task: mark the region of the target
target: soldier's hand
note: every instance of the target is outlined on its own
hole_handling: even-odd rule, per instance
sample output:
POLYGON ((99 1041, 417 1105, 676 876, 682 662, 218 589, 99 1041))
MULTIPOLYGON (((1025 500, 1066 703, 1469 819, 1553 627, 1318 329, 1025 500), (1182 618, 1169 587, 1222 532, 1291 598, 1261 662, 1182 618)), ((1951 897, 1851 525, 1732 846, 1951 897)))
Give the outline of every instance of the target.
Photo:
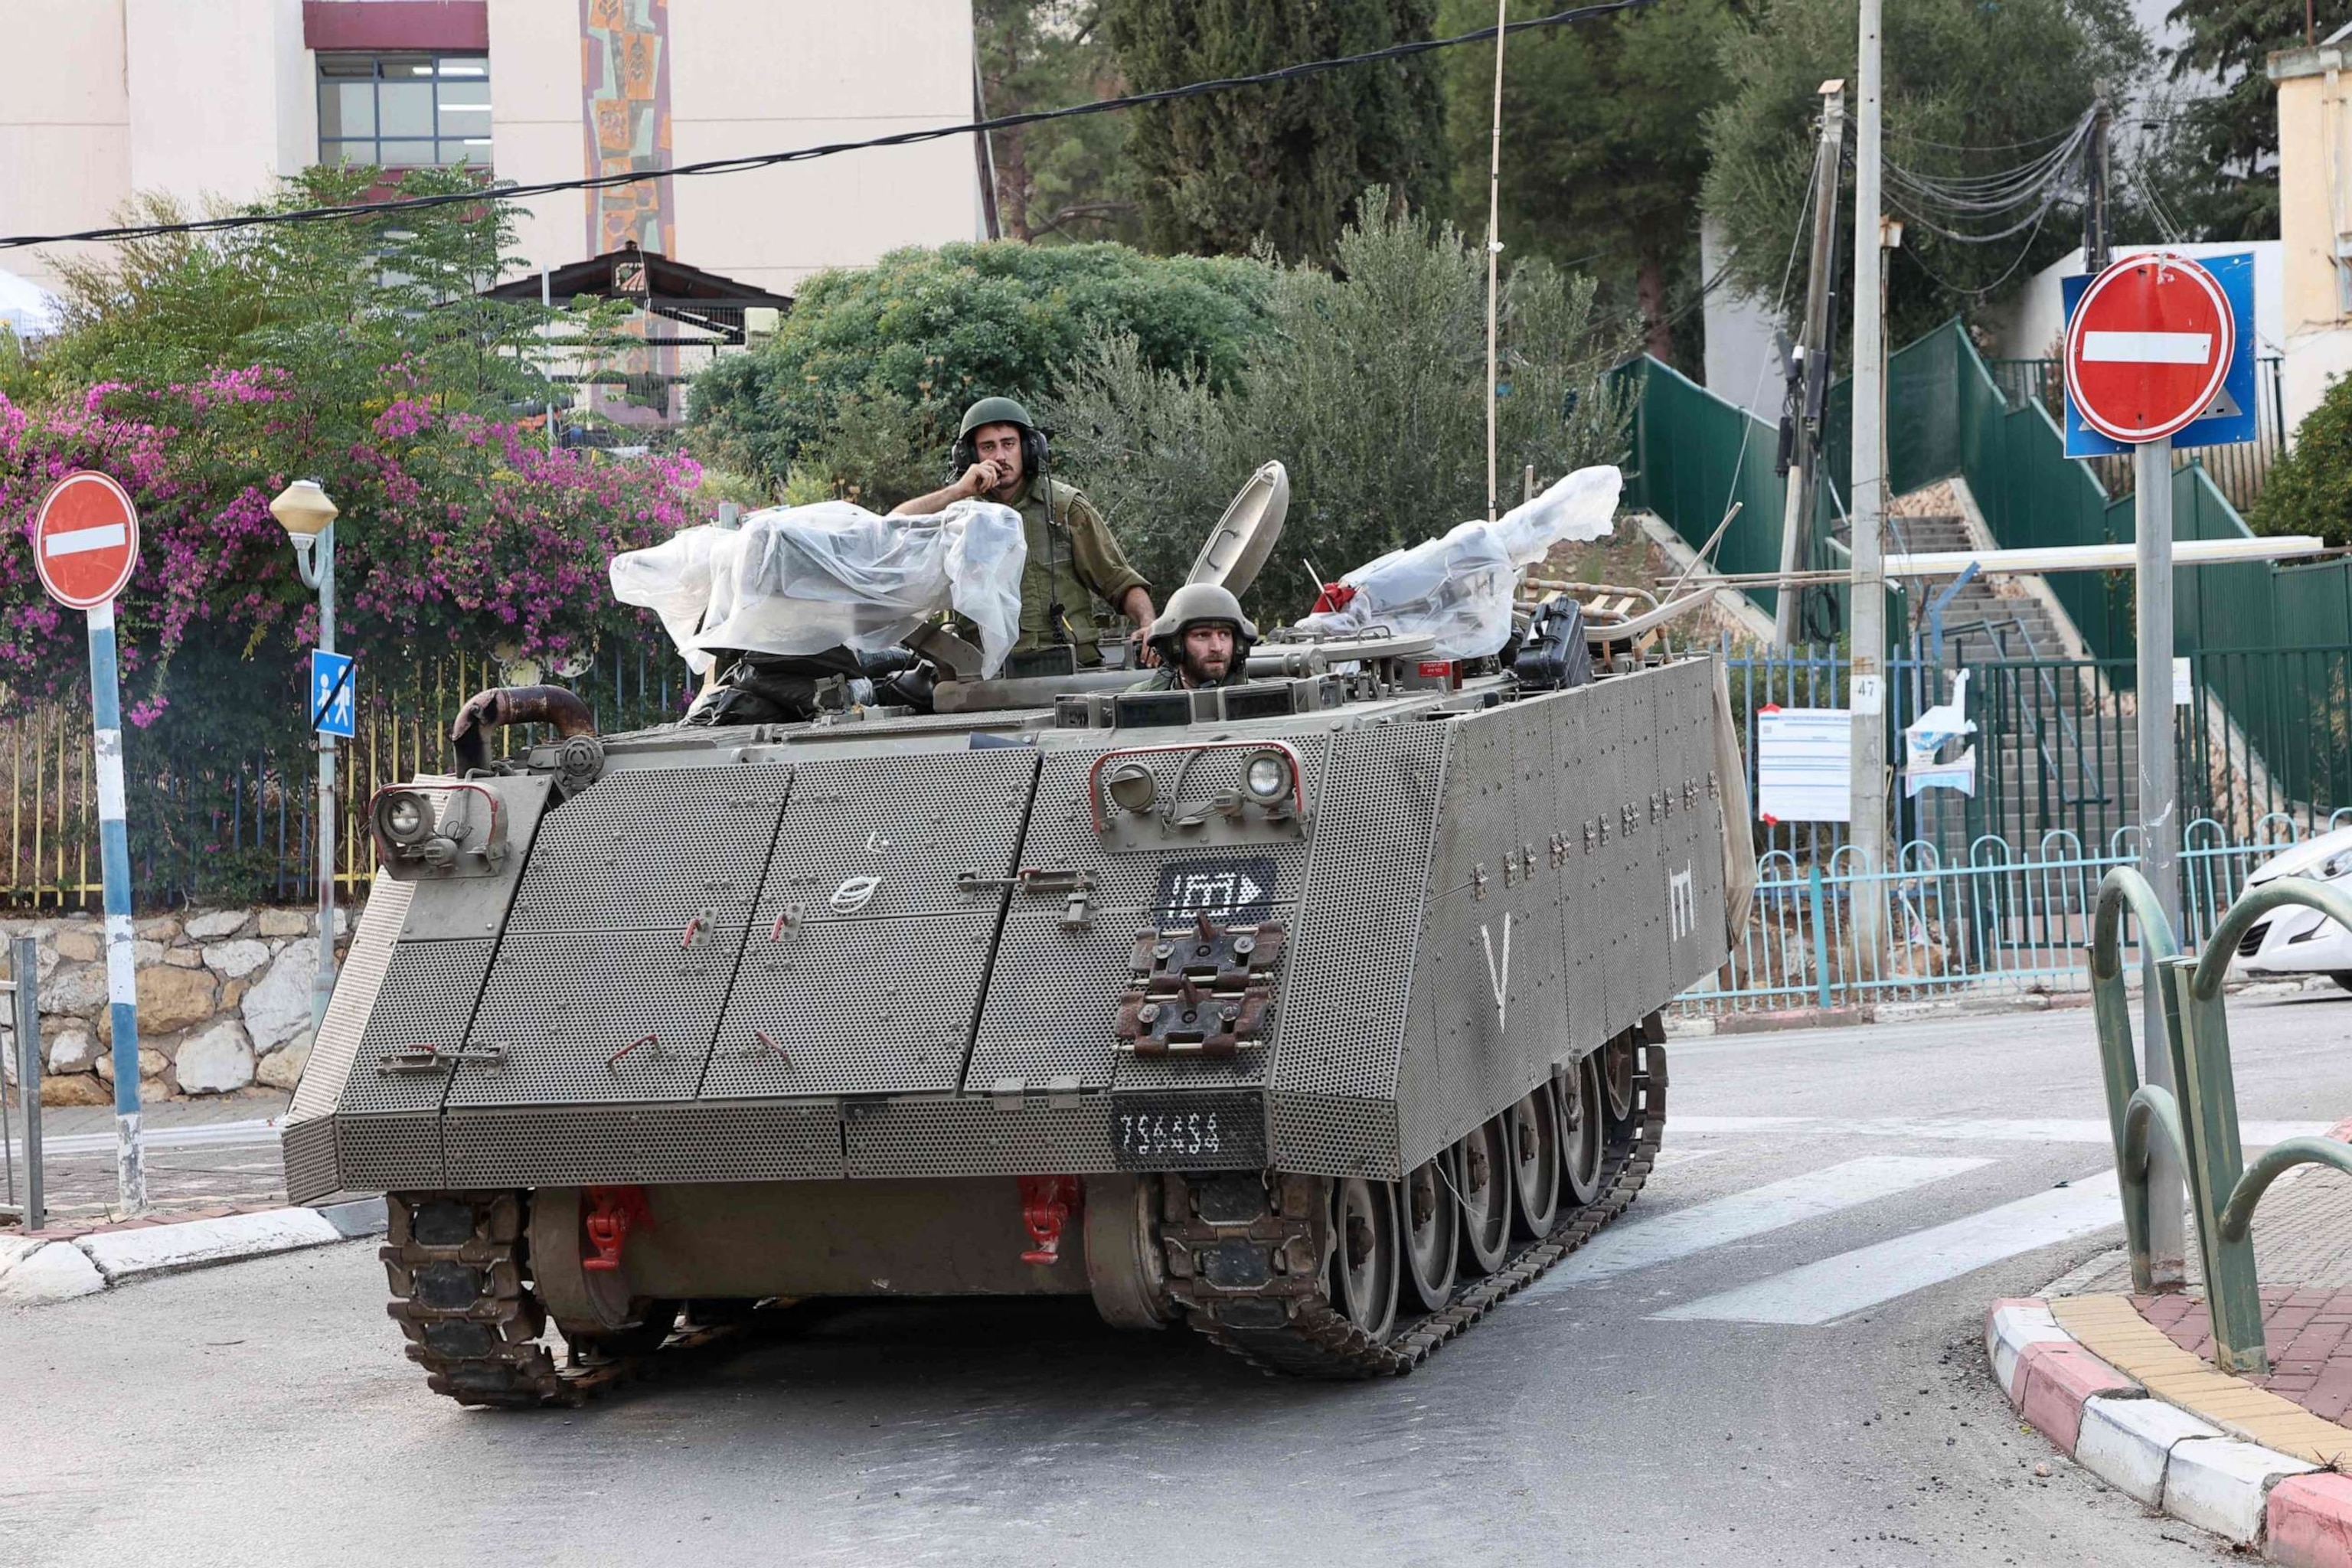
POLYGON ((968 468, 959 482, 959 488, 967 498, 982 495, 997 487, 1002 481, 999 468, 993 461, 982 460, 968 468))
POLYGON ((1160 655, 1148 639, 1149 626, 1138 626, 1130 632, 1129 639, 1134 648, 1133 660, 1141 668, 1153 668, 1161 664, 1160 655))

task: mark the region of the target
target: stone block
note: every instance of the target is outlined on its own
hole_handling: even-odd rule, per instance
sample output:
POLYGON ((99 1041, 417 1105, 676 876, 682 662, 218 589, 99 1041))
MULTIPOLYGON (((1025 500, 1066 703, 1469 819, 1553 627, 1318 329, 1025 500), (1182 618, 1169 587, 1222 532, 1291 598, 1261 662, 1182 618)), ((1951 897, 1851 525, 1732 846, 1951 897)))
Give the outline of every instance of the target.
POLYGON ((268 963, 270 953, 268 946, 258 940, 246 939, 215 943, 202 950, 204 965, 232 980, 245 978, 268 963))
POLYGON ((256 1069, 256 1079, 262 1085, 292 1092, 298 1086, 310 1052, 310 1044, 306 1037, 261 1058, 256 1069))
POLYGON ((163 942, 142 939, 132 942, 132 955, 135 967, 143 967, 164 963, 168 950, 163 942))
POLYGON ((2167 1472, 2164 1498, 2168 1513, 2241 1544, 2254 1544, 2264 1524, 2267 1489, 2278 1478, 2310 1473, 2316 1468, 2257 1445, 2229 1439, 2203 1439, 2180 1442, 2173 1450, 2167 1472))
POLYGON ((264 909, 258 914, 259 932, 263 937, 288 938, 308 936, 311 931, 313 916, 306 910, 280 909, 264 909))
POLYGON ((107 978, 103 964, 88 963, 59 969, 38 991, 38 1006, 41 1013, 58 1015, 88 1015, 105 1005, 108 998, 107 978))
POLYGON ((2115 1487, 2151 1508, 2161 1506, 2167 1464, 2174 1446, 2189 1438, 2220 1438, 2220 1429, 2164 1401, 2143 1398, 2094 1397, 2084 1404, 2074 1455, 2076 1461, 2115 1487))
POLYGON ((53 1073, 83 1072, 93 1068, 99 1053, 98 1044, 93 1035, 86 1029, 69 1027, 57 1030, 48 1037, 47 1046, 48 1069, 53 1073))
POLYGON ((110 1283, 341 1241, 343 1234, 330 1221, 311 1209, 292 1207, 129 1230, 103 1232, 86 1237, 78 1244, 110 1283))
POLYGON ((89 963, 97 961, 101 955, 102 944, 100 933, 93 930, 70 929, 58 932, 51 944, 61 958, 77 963, 89 963))
POLYGON ((2266 1499, 2266 1557, 2293 1568, 2340 1568, 2352 1562, 2352 1479, 2341 1475, 2320 1474, 2290 1478, 2274 1485, 2266 1499))
POLYGON ((77 1073, 44 1077, 41 1084, 44 1107, 81 1106, 100 1106, 110 1104, 112 1099, 111 1090, 98 1079, 87 1073, 77 1073))
POLYGON ((197 949, 185 947, 175 947, 165 951, 163 961, 167 966, 193 970, 204 967, 203 954, 197 949))
MULTIPOLYGON (((160 1077, 170 1065, 170 1058, 161 1051, 142 1043, 138 1053, 142 1081, 160 1077)), ((113 1059, 110 1051, 99 1057, 95 1065, 100 1078, 110 1085, 114 1081, 115 1074, 113 1059)))
POLYGON ((2020 1414, 2067 1454, 2075 1452, 2084 1405, 2093 1394, 2136 1391, 2138 1385, 2105 1362, 2079 1346, 2044 1343, 2027 1346, 2021 1358, 2020 1414))
MULTIPOLYGON (((217 991, 213 976, 205 971, 160 966, 138 970, 135 977, 140 1032, 142 1038, 176 1033, 211 1020, 217 1007, 217 991)), ((110 1016, 101 1026, 110 1039, 110 1016)))
POLYGON ((188 915, 184 921, 184 931, 187 937, 201 942, 215 942, 232 937, 246 930, 252 919, 249 911, 234 910, 208 911, 188 915))
POLYGON ((243 1088, 255 1080, 255 1058, 243 1029, 236 1021, 225 1019, 183 1040, 173 1058, 176 1079, 182 1092, 191 1095, 222 1093, 243 1088))
POLYGON ((167 943, 181 934, 182 927, 178 917, 166 915, 142 919, 135 922, 133 931, 134 937, 167 943))
POLYGON ((0 1305, 16 1306, 38 1305, 88 1295, 105 1289, 106 1279, 88 1257, 71 1243, 54 1240, 22 1257, 0 1273, 0 1305))
POLYGON ((248 990, 239 1003, 246 1027, 257 1050, 268 1054, 310 1027, 312 987, 317 974, 316 943, 307 941, 289 942, 266 976, 248 990))

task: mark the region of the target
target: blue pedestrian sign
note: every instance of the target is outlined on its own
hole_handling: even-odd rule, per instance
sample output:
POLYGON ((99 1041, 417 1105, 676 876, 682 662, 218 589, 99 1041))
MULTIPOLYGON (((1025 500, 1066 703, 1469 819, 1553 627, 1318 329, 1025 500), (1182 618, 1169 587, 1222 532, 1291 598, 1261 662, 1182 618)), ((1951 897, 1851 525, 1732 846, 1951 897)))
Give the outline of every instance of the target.
MULTIPOLYGON (((2193 258, 2219 283, 2235 320, 2233 348, 2221 387, 2209 406, 2170 437, 2174 448, 2222 445, 2256 439, 2253 255, 2249 252, 2193 258)), ((2068 395, 2064 406, 2064 455, 2070 458, 2126 454, 2134 448, 2091 427, 2068 395)), ((2061 279, 2066 320, 2073 321, 2079 300, 2095 279, 2086 275, 2061 279)))
POLYGON ((320 733, 341 738, 355 738, 355 658, 352 656, 316 651, 310 654, 310 705, 312 729, 320 733))

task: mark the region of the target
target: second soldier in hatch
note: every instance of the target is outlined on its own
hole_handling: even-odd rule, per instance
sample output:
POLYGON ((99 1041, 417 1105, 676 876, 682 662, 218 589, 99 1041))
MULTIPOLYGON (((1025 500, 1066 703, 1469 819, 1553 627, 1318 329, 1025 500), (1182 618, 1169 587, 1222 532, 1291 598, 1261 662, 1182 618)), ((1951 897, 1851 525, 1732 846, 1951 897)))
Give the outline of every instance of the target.
POLYGON ((1244 684, 1249 653, 1258 630, 1244 613, 1238 599, 1223 586, 1212 584, 1189 584, 1175 590, 1166 610, 1150 628, 1149 646, 1159 655, 1160 668, 1130 690, 1177 690, 1244 684))
POLYGON ((972 404, 962 419, 950 463, 958 477, 948 486, 895 507, 893 516, 930 515, 962 499, 979 498, 1013 508, 1023 519, 1028 556, 1022 575, 1021 634, 1013 653, 1069 643, 1081 668, 1101 663, 1093 604, 1097 600, 1129 616, 1139 643, 1155 613, 1146 582, 1129 563, 1098 513, 1076 488, 1044 474, 1046 443, 1024 405, 1010 397, 992 396, 972 404))

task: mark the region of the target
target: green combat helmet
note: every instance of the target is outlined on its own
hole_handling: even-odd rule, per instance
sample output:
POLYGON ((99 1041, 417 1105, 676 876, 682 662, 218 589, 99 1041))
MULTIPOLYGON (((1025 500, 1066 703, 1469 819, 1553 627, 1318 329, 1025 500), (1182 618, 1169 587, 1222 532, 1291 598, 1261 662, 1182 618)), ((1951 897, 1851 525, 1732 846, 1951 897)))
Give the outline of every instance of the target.
POLYGON ((1001 395, 982 398, 971 405, 963 416, 959 430, 959 440, 969 437, 978 429, 991 424, 1011 424, 1031 432, 1036 431, 1036 426, 1025 407, 1014 399, 1001 395))
POLYGON ((1226 623, 1234 627, 1235 646, 1233 668, 1237 673, 1245 668, 1251 647, 1258 637, 1258 629, 1244 612, 1237 596, 1220 584, 1193 582, 1177 589, 1150 629, 1149 641, 1160 657, 1171 664, 1181 662, 1182 637, 1191 626, 1204 623, 1226 623))

